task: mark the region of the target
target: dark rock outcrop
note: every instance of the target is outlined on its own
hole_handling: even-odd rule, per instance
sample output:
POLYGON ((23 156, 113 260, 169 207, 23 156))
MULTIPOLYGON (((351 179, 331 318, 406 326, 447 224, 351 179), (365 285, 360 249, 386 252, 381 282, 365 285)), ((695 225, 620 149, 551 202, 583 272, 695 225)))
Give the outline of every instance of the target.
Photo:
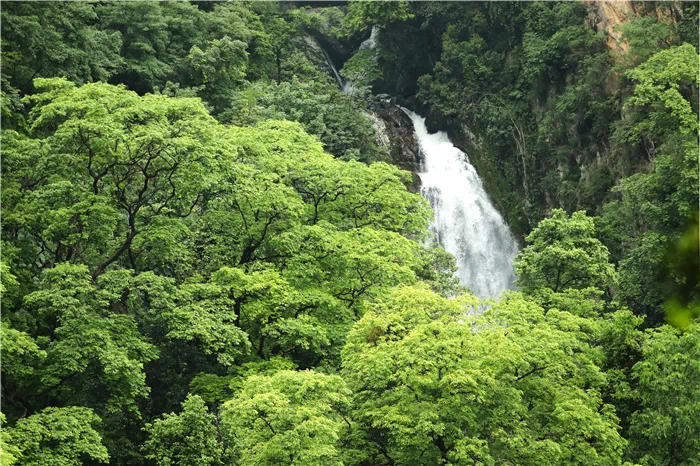
POLYGON ((421 167, 421 157, 419 145, 414 133, 413 123, 406 113, 402 111, 393 99, 379 98, 377 103, 372 106, 371 110, 378 120, 374 122, 378 137, 378 143, 386 147, 389 153, 391 163, 414 174, 410 189, 415 192, 420 189, 420 180, 417 174, 421 167))

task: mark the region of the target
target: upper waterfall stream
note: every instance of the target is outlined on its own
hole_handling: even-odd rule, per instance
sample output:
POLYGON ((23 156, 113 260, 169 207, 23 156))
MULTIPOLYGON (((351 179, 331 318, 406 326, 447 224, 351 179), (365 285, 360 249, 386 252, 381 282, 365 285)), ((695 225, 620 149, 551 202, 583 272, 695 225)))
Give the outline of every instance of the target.
POLYGON ((459 281, 480 298, 496 297, 503 291, 513 287, 515 279, 513 261, 518 251, 518 245, 505 222, 490 200, 476 171, 469 161, 467 155, 452 144, 446 133, 441 131, 434 134, 428 133, 424 118, 409 110, 403 109, 411 118, 422 157, 421 169, 418 174, 421 180, 421 193, 429 202, 434 211, 434 218, 431 224, 431 230, 438 242, 457 259, 459 281))

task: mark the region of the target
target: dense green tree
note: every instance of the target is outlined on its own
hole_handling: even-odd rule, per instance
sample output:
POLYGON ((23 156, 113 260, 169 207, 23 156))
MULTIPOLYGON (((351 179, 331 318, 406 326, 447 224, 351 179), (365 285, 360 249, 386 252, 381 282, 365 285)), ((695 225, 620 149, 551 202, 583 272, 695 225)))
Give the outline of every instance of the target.
POLYGON ((203 90, 199 94, 205 101, 211 104, 216 115, 229 108, 233 92, 242 82, 245 76, 248 61, 247 44, 239 40, 234 40, 225 35, 222 39, 216 39, 210 42, 207 48, 203 50, 197 46, 193 46, 188 55, 188 64, 191 71, 191 84, 203 86, 203 90))
POLYGON ((213 158, 207 144, 211 141, 214 122, 199 102, 192 99, 169 99, 163 96, 141 97, 119 88, 102 84, 90 84, 78 88, 64 80, 37 80, 37 86, 43 92, 32 97, 32 139, 16 133, 6 134, 4 172, 10 174, 2 190, 14 213, 5 218, 4 226, 17 247, 33 255, 31 263, 18 262, 16 266, 30 276, 41 269, 63 261, 80 261, 90 266, 94 278, 112 264, 126 259, 137 268, 132 246, 134 239, 143 232, 146 237, 160 214, 175 219, 188 215, 198 200, 207 182, 205 172, 212 169, 213 158), (29 188, 29 196, 22 195, 29 188))
POLYGON ((143 421, 177 408, 194 380, 240 380, 239 366, 284 358, 292 367, 337 366, 345 334, 360 313, 363 303, 402 283, 415 283, 423 275, 446 285, 452 269, 428 270, 434 255, 421 254, 420 240, 425 234, 429 212, 424 200, 406 190, 409 175, 389 165, 341 161, 324 152, 318 139, 305 133, 298 123, 271 121, 252 127, 224 127, 209 116, 199 99, 136 94, 114 85, 90 84, 78 87, 63 79, 36 81, 39 92, 26 100, 30 108, 28 133, 5 131, 4 197, 8 210, 3 225, 6 243, 3 270, 3 344, 7 347, 3 383, 3 408, 13 422, 47 407, 77 404, 90 407, 104 420, 100 432, 115 464, 139 464, 143 421))
POLYGON ((320 374, 312 371, 281 371, 272 376, 255 376, 248 379, 239 394, 232 400, 224 404, 222 416, 227 438, 231 445, 233 462, 251 465, 300 465, 309 466, 321 464, 342 465, 339 438, 345 426, 349 400, 349 393, 342 379, 337 376, 320 374))
POLYGON ((36 383, 37 370, 46 358, 46 351, 40 348, 34 339, 26 333, 11 328, 7 323, 3 322, 0 326, 2 340, 1 347, 3 358, 3 375, 2 386, 6 403, 15 404, 24 416, 28 413, 30 408, 27 401, 16 400, 14 396, 22 396, 22 392, 29 394, 36 383))
POLYGON ((148 92, 156 86, 161 85, 174 73, 180 71, 191 48, 202 41, 205 30, 202 13, 190 2, 166 2, 160 3, 142 2, 116 3, 99 4, 95 9, 100 18, 100 25, 104 30, 118 31, 122 40, 120 54, 125 64, 118 74, 112 78, 113 82, 121 82, 138 92, 148 92))
POLYGON ((621 432, 625 438, 629 439, 630 416, 640 408, 639 401, 634 392, 636 385, 632 372, 633 368, 642 358, 642 348, 646 342, 647 336, 641 328, 644 320, 627 309, 620 309, 605 316, 605 319, 600 321, 601 331, 599 338, 598 347, 602 352, 603 359, 601 367, 605 370, 608 384, 603 391, 605 401, 614 404, 617 416, 620 418, 621 432))
MULTIPOLYGON (((186 2, 168 2, 157 4, 108 2, 97 4, 86 3, 57 10, 58 5, 32 5, 24 3, 9 7, 2 15, 7 26, 3 32, 4 94, 3 105, 6 122, 18 117, 9 104, 17 108, 16 88, 23 92, 33 91, 32 82, 33 77, 64 76, 73 81, 106 81, 125 84, 132 90, 143 93, 155 90, 165 93, 203 98, 216 116, 226 120, 239 119, 230 107, 244 81, 274 78, 278 84, 298 78, 302 83, 324 81, 323 86, 301 91, 306 95, 332 95, 332 100, 320 121, 329 123, 327 129, 319 120, 307 130, 323 136, 333 154, 344 155, 343 143, 353 147, 352 158, 364 158, 369 151, 375 159, 377 150, 371 125, 347 99, 339 98, 340 92, 328 81, 325 64, 313 64, 308 57, 307 31, 318 30, 322 21, 319 13, 269 2, 264 4, 247 4, 239 2, 216 4, 209 10, 200 9, 186 2)), ((281 110, 286 118, 300 120, 307 126, 320 108, 299 116, 288 105, 281 110)), ((304 102, 296 100, 295 107, 302 110, 304 102)))
POLYGON ((676 3, 637 5, 616 32, 626 43, 615 44, 600 25, 598 5, 564 2, 358 2, 332 7, 270 2, 18 3, 2 7, 2 253, 0 268, 2 379, 2 465, 157 464, 435 465, 512 464, 614 465, 627 461, 646 466, 696 463, 698 457, 698 317, 697 138, 698 55, 695 46, 697 5, 676 3), (366 109, 371 88, 427 115, 428 127, 445 129, 470 158, 508 222, 527 239, 516 265, 521 291, 480 303, 458 283, 454 258, 437 245, 424 247, 431 210, 419 195, 408 191, 412 175, 388 164, 366 109), (317 44, 323 44, 353 88, 339 89, 317 44), (377 48, 350 53, 376 27, 377 48))
POLYGON ((350 2, 346 16, 344 18, 344 27, 351 31, 365 30, 374 25, 378 25, 382 26, 392 22, 403 21, 412 17, 412 14, 406 1, 389 2, 378 2, 368 3, 356 1, 358 2, 350 2))
POLYGON ((138 424, 141 413, 139 405, 150 393, 143 365, 159 356, 157 349, 145 340, 132 316, 110 312, 110 303, 101 289, 95 287, 86 266, 62 263, 44 272, 38 285, 40 289, 26 295, 20 308, 3 315, 3 362, 8 371, 3 373, 3 410, 16 419, 49 407, 63 407, 75 404, 89 407, 104 421, 100 432, 115 457, 129 458, 133 451, 132 439, 123 432, 124 426, 138 424), (23 332, 6 326, 7 320, 23 332), (25 332, 31 332, 33 339, 25 332))
MULTIPOLYGON (((20 453, 19 449, 11 443, 11 438, 9 433, 5 427, 0 433, 0 464, 3 466, 10 466, 16 463, 17 460, 20 453)), ((5 424, 5 415, 0 412, 0 424, 5 424)))
POLYGON ((613 407, 602 402, 599 390, 606 381, 591 346, 598 332, 595 322, 555 310, 545 311, 517 294, 511 295, 478 317, 465 313, 476 301, 468 295, 458 300, 446 300, 422 288, 398 288, 372 306, 350 333, 343 354, 343 374, 354 393, 353 418, 364 435, 357 435, 358 447, 365 455, 364 464, 477 464, 620 464, 625 441, 619 435, 613 407))
POLYGON ((79 466, 88 460, 98 463, 109 463, 109 457, 107 450, 102 444, 99 433, 95 429, 100 420, 90 409, 79 407, 54 408, 50 407, 27 418, 22 419, 13 427, 9 431, 10 441, 16 446, 19 451, 18 459, 20 464, 30 466, 79 466))
POLYGON ((608 262, 609 256, 608 250, 595 236, 595 228, 593 219, 586 216, 584 212, 576 212, 569 217, 563 210, 556 209, 550 218, 542 220, 539 224, 526 238, 527 245, 518 255, 515 266, 518 276, 518 284, 524 292, 531 293, 545 287, 556 293, 570 289, 598 288, 603 289, 613 284, 615 279, 614 267, 608 262))
POLYGON ((172 466, 184 464, 196 466, 213 466, 220 465, 223 451, 217 431, 215 415, 210 414, 204 401, 197 395, 187 397, 182 406, 182 411, 178 414, 170 413, 155 421, 144 428, 151 434, 149 440, 145 442, 143 448, 147 453, 146 457, 159 466, 172 466))
POLYGON ((693 464, 700 460, 700 422, 698 417, 700 394, 700 333, 696 324, 685 332, 681 332, 669 326, 664 326, 650 331, 649 338, 643 349, 644 359, 633 366, 633 375, 638 385, 634 393, 641 405, 640 409, 631 416, 631 430, 630 456, 643 465, 654 466, 677 464, 678 465, 693 464))
POLYGON ((7 395, 9 400, 17 399, 17 406, 32 412, 45 406, 45 403, 61 405, 78 400, 101 410, 115 412, 137 410, 136 399, 148 395, 142 364, 155 358, 158 352, 139 335, 134 321, 130 316, 108 313, 108 302, 92 283, 86 267, 64 263, 46 271, 41 278, 40 289, 25 296, 23 306, 9 317, 9 321, 15 321, 19 327, 32 331, 41 343, 40 348, 24 333, 7 327, 2 331, 9 337, 6 366, 10 368, 7 388, 12 387, 7 395), (39 405, 26 401, 33 396, 36 401, 42 400, 39 405), (21 363, 31 363, 30 367, 22 367, 21 363))
POLYGON ((294 49, 302 44, 302 38, 305 28, 314 29, 320 20, 318 15, 307 11, 307 7, 302 7, 298 9, 292 8, 281 2, 261 2, 251 4, 251 9, 259 16, 261 29, 258 39, 261 54, 267 58, 265 67, 268 77, 272 78, 278 85, 282 82, 291 60, 294 56, 294 49))
POLYGON ((634 18, 629 22, 618 26, 623 38, 627 43, 631 51, 626 58, 636 65, 646 60, 652 55, 661 50, 670 46, 672 42, 672 35, 674 31, 672 25, 652 16, 634 18))
POLYGON ((659 52, 638 67, 628 72, 628 76, 635 82, 634 94, 626 103, 632 107, 643 107, 649 114, 632 129, 628 137, 635 139, 644 138, 658 142, 663 141, 664 136, 678 132, 683 135, 698 131, 698 116, 693 110, 693 93, 697 94, 698 73, 697 66, 699 60, 697 50, 690 44, 683 45, 659 52))
POLYGON ((332 81, 319 76, 317 81, 294 78, 290 81, 276 85, 271 83, 257 83, 245 91, 245 95, 237 102, 238 107, 237 112, 243 119, 233 122, 249 124, 268 119, 285 119, 300 122, 306 131, 318 136, 327 151, 344 159, 354 159, 370 162, 387 158, 385 152, 377 146, 375 134, 371 120, 366 116, 352 99, 342 93, 332 81))

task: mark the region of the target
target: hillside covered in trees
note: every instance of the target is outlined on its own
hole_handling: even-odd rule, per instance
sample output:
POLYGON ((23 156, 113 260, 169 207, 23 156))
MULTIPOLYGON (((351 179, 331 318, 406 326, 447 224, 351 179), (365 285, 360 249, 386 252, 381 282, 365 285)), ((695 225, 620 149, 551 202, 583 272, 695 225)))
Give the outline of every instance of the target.
POLYGON ((5 466, 135 465, 140 466, 405 466, 466 465, 665 466, 700 465, 700 305, 698 233, 698 3, 675 2, 175 2, 18 2, 2 2, 2 188, 0 465, 5 466), (430 130, 444 130, 475 166, 486 190, 522 246, 514 262, 516 286, 494 299, 480 299, 455 276, 457 261, 432 237, 433 209, 417 188, 417 156, 395 104, 423 114, 430 130))

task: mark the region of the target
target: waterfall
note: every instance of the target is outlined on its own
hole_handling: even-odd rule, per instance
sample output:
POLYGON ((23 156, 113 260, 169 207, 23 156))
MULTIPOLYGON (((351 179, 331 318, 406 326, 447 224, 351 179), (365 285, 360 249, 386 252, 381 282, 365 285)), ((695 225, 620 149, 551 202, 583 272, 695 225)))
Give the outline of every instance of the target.
POLYGON ((345 85, 344 82, 332 61, 331 58, 325 49, 319 45, 321 50, 322 51, 330 70, 332 73, 338 84, 341 89, 344 89, 345 85))
POLYGON ((436 240, 457 259, 459 282, 466 286, 477 296, 483 298, 497 297, 502 291, 513 287, 515 278, 513 260, 518 251, 518 245, 505 222, 490 200, 476 171, 469 161, 467 155, 453 145, 444 131, 429 135, 425 123, 425 119, 407 109, 403 109, 411 118, 422 155, 422 167, 418 174, 421 180, 421 193, 430 203, 434 211, 434 218, 431 224, 431 230, 436 240))
MULTIPOLYGON (((482 298, 496 297, 503 291, 513 287, 515 279, 513 261, 518 251, 518 245, 505 222, 490 200, 475 169, 471 164, 466 154, 454 146, 444 132, 429 134, 425 125, 425 119, 411 111, 401 108, 412 120, 422 159, 422 167, 418 174, 421 180, 421 193, 429 202, 435 214, 430 227, 436 241, 456 258, 460 283, 468 287, 475 296, 482 298)), ((355 90, 352 82, 343 81, 326 51, 322 49, 330 69, 343 93, 352 95, 355 90)), ((360 50, 376 48, 378 28, 373 27, 370 37, 360 45, 360 50)))

